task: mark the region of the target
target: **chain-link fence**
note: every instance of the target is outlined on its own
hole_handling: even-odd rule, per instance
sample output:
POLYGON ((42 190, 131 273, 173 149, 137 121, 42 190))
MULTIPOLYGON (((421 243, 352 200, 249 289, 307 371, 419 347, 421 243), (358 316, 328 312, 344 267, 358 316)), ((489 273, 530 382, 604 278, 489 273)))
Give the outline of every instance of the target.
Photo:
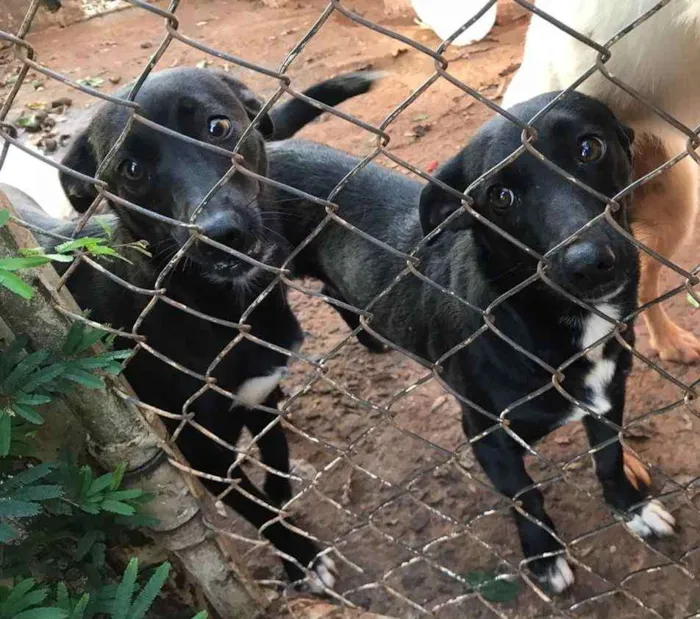
MULTIPOLYGON (((700 617, 697 553, 700 541, 696 483, 700 463, 692 448, 698 415, 693 403, 698 377, 693 368, 659 361, 629 342, 627 322, 671 299, 689 316, 699 301, 697 259, 688 267, 673 262, 666 247, 633 236, 619 218, 624 205, 674 167, 697 165, 698 130, 606 68, 628 36, 686 0, 661 0, 603 44, 571 29, 524 0, 511 3, 538 16, 594 52, 590 67, 531 119, 525 120, 499 107, 502 91, 470 85, 450 73, 450 43, 497 3, 490 1, 449 39, 436 47, 338 0, 319 7, 313 25, 295 32, 284 61, 274 68, 257 61, 254 49, 243 58, 205 42, 206 19, 193 32, 180 27, 178 0, 166 7, 133 0, 134 11, 163 20, 160 40, 123 96, 111 95, 88 79, 79 80, 38 55, 27 36, 42 0, 33 0, 19 32, 0 32, 0 40, 10 45, 17 73, 9 83, 0 114, 3 164, 12 148, 22 150, 94 190, 75 230, 78 234, 106 201, 117 206, 124 222, 136 215, 184 232, 182 244, 150 248, 159 271, 152 281, 127 280, 85 252, 61 277, 68 289, 79 268, 91 269, 144 302, 133 324, 103 326, 134 344, 126 375, 137 390, 153 379, 137 373, 155 359, 194 386, 186 399, 170 411, 144 399, 138 406, 168 422, 174 438, 227 456, 225 471, 208 471, 173 463, 213 484, 223 516, 212 528, 236 541, 252 573, 265 585, 287 587, 276 558, 280 556, 335 602, 395 617, 594 617, 700 617), (415 103, 445 81, 461 96, 506 119, 521 132, 521 146, 469 186, 469 195, 520 157, 535 157, 545 169, 601 202, 600 214, 550 250, 539 253, 479 214, 473 199, 440 181, 392 148, 393 129, 401 117, 415 115, 415 103), (666 154, 615 195, 604 195, 558 165, 538 140, 537 124, 560 105, 571 91, 595 78, 615 85, 655 123, 674 129, 684 148, 666 154), (218 62, 266 77, 278 85, 231 151, 181 134, 142 115, 136 98, 172 44, 195 50, 218 62), (377 125, 304 96, 292 76, 315 37, 336 27, 338 19, 396 42, 395 58, 408 50, 433 64, 433 71, 398 105, 381 110, 385 120, 377 125), (249 164, 246 148, 266 114, 285 94, 304 101, 365 132, 371 149, 328 195, 320 196, 274 183, 249 164), (61 83, 126 113, 123 129, 93 173, 81 174, 27 147, 10 120, 32 73, 61 83), (118 194, 102 176, 114 166, 131 133, 157 134, 230 159, 232 165, 182 222, 174 213, 155 212, 118 194), (596 226, 607 227, 642 255, 643 277, 649 277, 649 263, 664 265, 675 278, 672 288, 625 316, 607 315, 552 278, 550 268, 556 255, 596 226), (413 247, 395 246, 348 221, 338 203, 346 186, 374 161, 435 184, 464 205, 413 247), (321 214, 303 241, 274 265, 208 235, 197 222, 218 193, 240 178, 274 188, 313 207, 321 214), (437 247, 432 244, 466 211, 535 261, 536 271, 483 307, 421 271, 421 260, 437 247), (378 254, 404 265, 370 303, 358 308, 291 274, 297 260, 331 228, 364 238, 378 254), (509 329, 494 317, 517 295, 543 285, 609 325, 568 359, 545 360, 508 335, 509 329), (374 312, 392 291, 410 281, 480 317, 481 326, 432 360, 387 337, 374 312), (619 434, 627 452, 627 471, 643 478, 632 454, 653 467, 652 497, 661 498, 680 526, 671 541, 650 541, 625 530, 616 511, 605 505, 589 461, 617 442, 619 434), (551 377, 537 389, 521 393, 500 410, 486 410, 443 371, 467 349, 486 337, 551 377), (613 341, 634 356, 625 424, 610 421, 584 396, 570 391, 566 372, 613 341), (253 265, 264 277, 243 308, 211 312, 212 279, 201 278, 202 297, 184 297, 175 287, 180 273, 195 273, 188 253, 203 245, 253 265), (614 431, 598 444, 585 446, 582 431, 570 426, 538 445, 528 444, 511 426, 510 418, 535 399, 557 395, 614 431), (565 554, 578 579, 569 592, 556 597, 528 570, 533 559, 544 558, 541 552, 523 560, 511 510, 524 522, 552 533, 564 549, 545 553, 544 559, 565 554), (282 385, 288 397, 248 401, 220 375, 229 358, 242 353, 244 367, 264 352, 290 361, 292 374, 282 385), (472 448, 498 434, 523 448, 533 477, 506 496, 495 491, 472 454, 472 448), (224 330, 218 352, 207 359, 171 358, 158 344, 161 340, 148 316, 165 306, 206 326, 170 336, 191 340, 191 348, 212 329, 224 330), (287 340, 261 337, 256 315, 284 286, 309 336, 301 350, 287 340), (222 437, 200 420, 214 396, 228 402, 221 415, 245 415, 253 438, 236 446, 241 427, 222 437), (264 476, 292 484, 292 495, 273 505, 242 473, 258 483, 264 476), (462 436, 456 400, 487 420, 468 439, 462 436), (236 503, 244 515, 262 511, 263 525, 254 533, 244 521, 225 521, 226 505, 236 503), (543 492, 557 532, 526 506, 533 491, 543 492), (389 355, 374 358, 356 344, 356 334, 371 334, 389 349, 389 355), (279 537, 290 534, 310 543, 317 557, 293 556, 279 537), (294 466, 287 468, 284 455, 265 453, 279 444, 280 429, 288 436, 294 466), (357 327, 351 333, 319 300, 355 316, 357 327)), ((468 142, 465 134, 457 147, 429 154, 444 162, 468 142)), ((92 319, 60 307, 64 315, 96 325, 92 319)), ((286 199, 279 198, 272 209, 284 220, 286 199)))

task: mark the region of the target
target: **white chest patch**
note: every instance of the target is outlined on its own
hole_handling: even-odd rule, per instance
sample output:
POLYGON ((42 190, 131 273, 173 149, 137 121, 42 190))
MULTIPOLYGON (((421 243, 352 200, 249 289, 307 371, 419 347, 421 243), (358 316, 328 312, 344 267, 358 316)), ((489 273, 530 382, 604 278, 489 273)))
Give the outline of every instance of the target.
MULTIPOLYGON (((612 360, 603 358, 604 343, 586 353, 586 358, 594 364, 583 381, 590 393, 585 403, 590 409, 601 415, 607 414, 611 410, 611 405, 607 397, 606 391, 615 373, 616 365, 612 360)), ((580 343, 582 349, 586 348, 610 333, 614 328, 614 324, 592 313, 583 322, 583 330, 580 343)), ((617 321, 621 317, 618 308, 613 305, 605 303, 595 306, 599 311, 617 321)), ((588 412, 578 407, 574 406, 564 423, 581 420, 588 412)))
POLYGON ((287 372, 287 367, 281 367, 275 369, 272 373, 266 376, 260 376, 249 379, 242 383, 235 394, 238 400, 236 404, 251 407, 261 404, 272 392, 278 385, 287 372))

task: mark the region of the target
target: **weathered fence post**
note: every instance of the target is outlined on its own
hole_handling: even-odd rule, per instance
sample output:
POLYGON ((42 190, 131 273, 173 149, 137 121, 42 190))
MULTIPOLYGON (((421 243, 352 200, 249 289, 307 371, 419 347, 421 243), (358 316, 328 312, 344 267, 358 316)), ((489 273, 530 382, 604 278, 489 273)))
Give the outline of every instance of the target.
MULTIPOLYGON (((212 606, 223 619, 254 619, 264 607, 263 597, 244 575, 242 566, 234 565, 224 547, 204 522, 199 498, 205 495, 199 483, 173 466, 165 456, 164 428, 156 418, 150 425, 137 407, 121 398, 115 389, 115 381, 107 378, 107 389, 100 391, 77 387, 62 398, 88 433, 91 454, 106 468, 110 470, 125 462, 132 483, 156 495, 148 510, 160 522, 152 531, 152 537, 161 545, 176 555, 185 569, 202 588, 212 606)), ((70 326, 70 320, 56 309, 56 304, 73 311, 80 311, 72 297, 65 289, 57 291, 58 277, 52 267, 39 267, 25 278, 36 290, 34 297, 27 301, 0 287, 0 315, 13 334, 25 334, 32 348, 58 349, 63 342, 70 326)), ((20 247, 33 247, 38 244, 29 231, 13 222, 0 229, 0 257, 17 255, 20 247)), ((8 198, 0 190, 0 209, 12 210, 8 198)), ((178 457, 172 447, 167 446, 168 455, 178 457)))

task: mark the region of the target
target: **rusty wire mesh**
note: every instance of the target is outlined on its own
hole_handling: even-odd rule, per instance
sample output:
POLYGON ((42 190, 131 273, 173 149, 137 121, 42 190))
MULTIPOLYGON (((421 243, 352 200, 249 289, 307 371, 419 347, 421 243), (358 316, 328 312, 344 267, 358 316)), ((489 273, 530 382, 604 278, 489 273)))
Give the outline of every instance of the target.
MULTIPOLYGON (((392 386, 390 396, 381 402, 367 400, 327 372, 329 363, 345 354, 353 333, 319 357, 292 350, 281 351, 303 368, 304 380, 296 385, 295 393, 283 402, 273 424, 281 424, 287 432, 324 450, 329 457, 309 478, 291 474, 298 487, 293 498, 279 513, 299 509, 309 497, 348 526, 333 535, 314 527, 311 515, 307 532, 340 565, 341 579, 336 591, 325 591, 340 604, 359 605, 397 617, 447 616, 502 617, 531 616, 573 617, 592 616, 599 604, 622 597, 633 606, 632 616, 672 617, 644 593, 655 582, 644 577, 673 570, 690 583, 697 579, 692 563, 700 543, 695 537, 684 547, 667 550, 640 540, 652 558, 613 575, 592 566, 581 548, 600 535, 619 532, 619 526, 600 512, 600 524, 572 538, 560 529, 568 554, 580 571, 597 578, 596 584, 565 598, 550 598, 529 575, 517 549, 517 537, 512 527, 503 540, 480 534, 481 522, 507 514, 518 503, 497 494, 469 460, 468 447, 484 435, 463 441, 456 449, 446 449, 396 421, 395 407, 424 385, 434 382, 461 401, 469 402, 441 379, 441 363, 489 330, 551 373, 552 382, 537 392, 555 389, 576 406, 587 408, 568 394, 563 383, 567 367, 579 357, 615 337, 623 345, 624 316, 609 334, 558 367, 551 367, 499 331, 491 312, 511 295, 542 280, 576 303, 580 302, 545 276, 548 256, 537 255, 539 272, 486 308, 472 308, 483 317, 483 327, 466 342, 454 342, 454 348, 434 364, 377 335, 372 328, 372 305, 356 309, 363 328, 379 337, 391 349, 425 366, 409 383, 392 386), (319 389, 332 390, 368 414, 363 432, 341 447, 313 435, 291 412, 304 395, 319 389), (454 566, 454 549, 442 551, 452 543, 475 545, 483 559, 482 564, 496 565, 501 577, 521 577, 531 595, 526 605, 499 606, 454 566), (381 469, 366 466, 357 455, 364 441, 388 429, 425 447, 434 457, 400 480, 388 478, 381 469), (429 500, 429 483, 446 475, 469 486, 479 497, 479 511, 464 522, 429 500), (425 543, 414 544, 393 533, 379 515, 390 507, 398 519, 417 510, 438 521, 440 533, 425 543), (353 505, 353 500, 324 491, 324 481, 341 467, 348 471, 347 486, 355 475, 380 487, 375 505, 353 505), (379 546, 398 549, 384 562, 350 555, 359 534, 373 536, 379 546), (414 595, 410 584, 398 577, 409 566, 418 566, 419 578, 429 579, 437 592, 434 596, 414 595), (342 572, 355 575, 345 587, 342 572)), ((268 111, 284 93, 309 102, 359 127, 375 138, 374 148, 330 196, 323 200, 289 189, 325 209, 326 217, 303 244, 294 250, 280 268, 257 262, 258 266, 275 275, 274 280, 231 326, 235 335, 203 376, 156 351, 139 331, 144 319, 157 303, 171 303, 206 320, 217 320, 168 297, 166 277, 183 259, 189 246, 201 240, 237 257, 254 261, 204 236, 195 220, 215 192, 236 173, 258 177, 239 162, 238 151, 254 124, 241 137, 235 150, 227 153, 233 163, 228 173, 204 200, 190 222, 167 221, 191 230, 190 240, 172 256, 150 291, 119 281, 132 292, 152 297, 131 330, 110 329, 134 342, 134 354, 149 354, 202 382, 183 411, 161 411, 142 401, 143 409, 191 425, 231 452, 231 470, 242 464, 261 471, 269 470, 253 450, 259 435, 238 451, 195 421, 196 401, 211 389, 235 402, 235 395, 217 385, 211 374, 227 353, 245 339, 277 351, 276 344, 259 340, 248 331, 245 321, 279 282, 303 294, 334 303, 314 287, 290 278, 288 266, 307 243, 332 222, 356 232, 343 218, 333 200, 346 181, 367 163, 381 156, 426 181, 432 177, 390 149, 392 123, 438 80, 445 80, 522 129, 522 146, 498 167, 502 167, 527 151, 573 183, 582 185, 535 149, 533 121, 524 124, 478 90, 452 76, 444 54, 452 41, 497 2, 485 1, 483 9, 435 50, 365 18, 338 0, 331 0, 308 31, 292 46, 280 67, 271 68, 211 47, 180 30, 177 14, 179 0, 172 0, 167 10, 140 0, 128 0, 136 9, 163 18, 162 40, 138 76, 126 100, 77 82, 44 64, 25 38, 42 0, 33 0, 19 32, 0 32, 0 41, 10 44, 21 71, 0 109, 0 136, 4 141, 0 169, 12 144, 68 174, 77 173, 27 148, 6 119, 30 70, 131 111, 130 121, 92 180, 99 194, 77 228, 81 228, 105 198, 131 210, 139 207, 114 194, 100 177, 135 123, 166 133, 170 131, 141 116, 134 98, 173 40, 236 66, 276 79, 279 87, 259 114, 268 111), (377 126, 308 99, 296 89, 290 75, 298 56, 334 14, 340 14, 360 26, 394 39, 433 60, 435 71, 377 126)), ((671 1, 663 0, 604 45, 569 29, 524 0, 514 2, 563 29, 598 53, 595 64, 563 94, 598 72, 687 136, 687 149, 614 196, 603 196, 586 187, 605 204, 605 211, 594 221, 605 220, 639 248, 679 276, 681 284, 637 310, 635 315, 674 296, 688 294, 700 301, 696 290, 700 264, 689 270, 658 254, 620 228, 612 217, 623 197, 688 156, 698 163, 698 128, 686 126, 627 86, 624 75, 613 76, 605 68, 617 42, 671 1)), ((543 490, 563 481, 567 490, 602 504, 600 496, 571 472, 592 453, 588 448, 557 462, 530 444, 525 449, 546 472, 534 486, 543 490)), ((698 381, 680 380, 673 371, 633 349, 635 359, 677 387, 678 398, 630 420, 619 432, 679 409, 698 417, 692 402, 698 381)), ((695 480, 677 481, 657 471, 663 498, 684 506, 686 516, 697 514, 695 480)), ((405 254, 374 238, 375 245, 405 260, 405 268, 394 282, 415 276, 445 295, 449 293, 418 271, 417 249, 405 254)), ((269 549, 269 542, 212 524, 216 529, 242 543, 251 562, 269 549)), ((482 411, 513 436, 505 421, 509 412, 535 394, 526 394, 504 411, 482 411)), ((215 479, 230 485, 218 498, 237 491, 235 477, 215 479)), ((109 276, 107 269, 86 255, 78 259, 109 276)), ((211 479, 211 475, 176 462, 180 468, 211 479)), ((700 603, 682 615, 700 617, 700 603)), ((61 308, 75 320, 92 321, 61 308)), ((343 415, 343 410, 327 410, 326 416, 343 415)), ((556 103, 556 99, 537 116, 545 115, 556 103)), ((273 585, 277 580, 266 575, 263 581, 273 585)), ((62 278, 63 285, 69 280, 73 267, 62 278)), ((455 153, 435 153, 444 160, 455 153)), ((534 251, 511 239, 532 256, 534 251)))

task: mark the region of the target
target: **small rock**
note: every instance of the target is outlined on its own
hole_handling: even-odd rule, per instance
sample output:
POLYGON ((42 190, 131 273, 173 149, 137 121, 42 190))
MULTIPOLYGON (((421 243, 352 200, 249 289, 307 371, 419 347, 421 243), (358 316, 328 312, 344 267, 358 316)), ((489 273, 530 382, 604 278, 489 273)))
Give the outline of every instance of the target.
POLYGON ((42 127, 43 128, 52 128, 56 125, 56 121, 53 117, 49 116, 48 116, 43 120, 42 127))
POLYGON ((72 106, 73 102, 71 98, 66 97, 62 97, 51 101, 50 106, 52 108, 64 107, 68 107, 72 106))
POLYGON ((122 78, 120 77, 122 76, 112 76, 107 79, 114 85, 116 85, 120 83, 122 78))
POLYGON ((56 140, 52 138, 49 138, 44 140, 43 144, 45 153, 49 154, 53 153, 57 150, 58 144, 56 140))
POLYGON ((143 49, 149 49, 153 47, 153 43, 149 41, 144 41, 140 44, 140 48, 143 49))
POLYGON ((417 513, 414 516, 411 520, 409 525, 412 531, 419 533, 423 531, 428 525, 430 521, 430 516, 426 510, 422 510, 417 513))

